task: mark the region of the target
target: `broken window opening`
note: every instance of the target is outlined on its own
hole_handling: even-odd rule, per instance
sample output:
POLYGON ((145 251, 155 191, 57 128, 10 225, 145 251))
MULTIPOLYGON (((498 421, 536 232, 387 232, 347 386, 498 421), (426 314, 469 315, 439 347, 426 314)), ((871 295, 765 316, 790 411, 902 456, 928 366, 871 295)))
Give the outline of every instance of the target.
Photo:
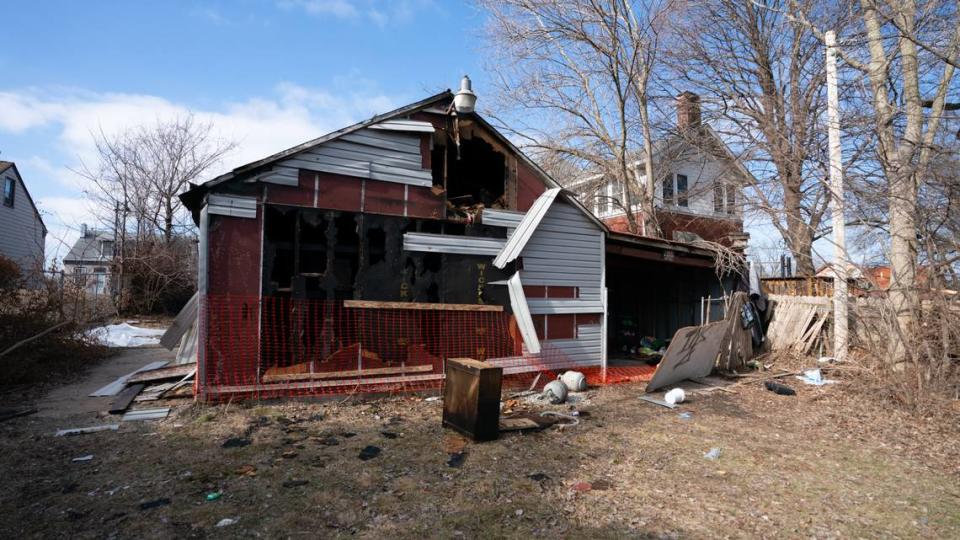
MULTIPOLYGON (((480 138, 461 138, 458 158, 456 145, 450 144, 446 145, 447 181, 447 200, 452 209, 461 209, 481 205, 487 208, 507 208, 506 187, 507 172, 505 156, 491 145, 480 138)), ((442 161, 436 163, 442 167, 442 161)))

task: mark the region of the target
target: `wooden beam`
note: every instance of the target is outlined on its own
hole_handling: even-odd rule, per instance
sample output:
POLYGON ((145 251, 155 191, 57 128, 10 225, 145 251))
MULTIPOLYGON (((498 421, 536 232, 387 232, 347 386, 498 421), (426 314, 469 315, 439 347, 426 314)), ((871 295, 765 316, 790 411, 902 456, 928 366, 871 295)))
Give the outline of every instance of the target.
POLYGON ((367 379, 351 379, 328 381, 295 381, 287 383, 262 384, 210 387, 205 390, 208 396, 230 395, 238 393, 267 392, 275 389, 282 390, 322 388, 348 386, 377 386, 385 384, 397 384, 440 380, 444 380, 444 374, 433 374, 402 376, 367 379))
POLYGON ((434 371, 434 365, 418 365, 416 366, 407 366, 384 368, 377 368, 343 371, 300 373, 265 374, 262 380, 266 383, 289 381, 311 380, 322 379, 335 379, 347 377, 360 377, 380 375, 392 375, 408 373, 420 373, 434 371))
POLYGON ((364 300, 344 300, 344 307, 350 308, 371 309, 393 309, 447 311, 497 312, 503 312, 503 306, 495 305, 473 304, 453 304, 431 303, 407 302, 370 301, 364 300))

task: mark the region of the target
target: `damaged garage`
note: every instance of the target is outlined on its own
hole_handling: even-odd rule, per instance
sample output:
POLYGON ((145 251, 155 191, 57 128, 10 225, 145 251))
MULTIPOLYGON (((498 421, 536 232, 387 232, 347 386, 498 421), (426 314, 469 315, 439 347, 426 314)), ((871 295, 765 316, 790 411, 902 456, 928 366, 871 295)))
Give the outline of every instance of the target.
MULTIPOLYGON (((564 368, 601 371, 607 365, 608 316, 607 286, 609 257, 606 226, 473 110, 474 97, 467 79, 458 94, 447 91, 237 168, 181 195, 200 229, 197 393, 201 399, 214 400, 238 396, 261 397, 435 388, 442 382, 446 359, 469 357, 502 367, 504 374, 520 376, 564 368)), ((630 254, 618 253, 616 273, 630 254)))

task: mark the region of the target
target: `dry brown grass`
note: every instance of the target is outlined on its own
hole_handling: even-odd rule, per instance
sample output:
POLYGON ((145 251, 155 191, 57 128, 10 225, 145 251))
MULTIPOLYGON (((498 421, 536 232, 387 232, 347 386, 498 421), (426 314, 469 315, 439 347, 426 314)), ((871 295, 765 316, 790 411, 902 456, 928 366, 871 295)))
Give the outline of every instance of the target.
POLYGON ((504 436, 496 442, 466 445, 467 459, 461 468, 449 468, 447 452, 458 445, 440 425, 440 403, 405 398, 349 403, 244 403, 210 407, 189 405, 164 422, 122 426, 121 431, 71 438, 52 438, 56 426, 35 417, 0 423, 0 471, 8 488, 0 492, 0 526, 12 537, 199 537, 210 536, 415 538, 430 537, 829 537, 834 536, 957 537, 960 533, 960 449, 957 425, 904 413, 855 389, 849 381, 823 388, 808 387, 791 378, 782 380, 798 389, 797 397, 774 396, 754 380, 735 387, 736 394, 716 393, 682 405, 692 418, 639 401, 640 387, 631 384, 591 391, 579 409, 589 413, 578 427, 504 436), (367 444, 383 448, 379 457, 362 462, 357 455, 367 444), (140 511, 141 501, 170 497, 170 506, 140 511), (232 437, 248 437, 251 445, 226 450, 221 443, 232 437), (718 461, 707 461, 702 455, 713 446, 724 450, 718 461), (222 530, 213 526, 222 518, 240 518, 239 523, 222 530), (591 482, 597 489, 580 493, 571 489, 577 482, 591 482), (71 463, 70 458, 92 452, 92 463, 71 463), (222 499, 207 503, 205 494, 222 489, 222 499), (283 487, 292 480, 308 480, 304 486, 283 487), (535 472, 547 475, 543 481, 529 478, 535 472))

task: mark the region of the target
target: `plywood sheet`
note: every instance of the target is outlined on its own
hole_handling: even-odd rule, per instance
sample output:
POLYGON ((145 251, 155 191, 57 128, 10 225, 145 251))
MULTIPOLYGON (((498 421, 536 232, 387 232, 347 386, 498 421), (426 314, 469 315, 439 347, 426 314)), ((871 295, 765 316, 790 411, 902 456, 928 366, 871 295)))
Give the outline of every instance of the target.
POLYGON ((646 389, 648 392, 688 379, 705 377, 711 373, 720 350, 729 322, 725 320, 701 326, 681 328, 677 331, 646 389))

